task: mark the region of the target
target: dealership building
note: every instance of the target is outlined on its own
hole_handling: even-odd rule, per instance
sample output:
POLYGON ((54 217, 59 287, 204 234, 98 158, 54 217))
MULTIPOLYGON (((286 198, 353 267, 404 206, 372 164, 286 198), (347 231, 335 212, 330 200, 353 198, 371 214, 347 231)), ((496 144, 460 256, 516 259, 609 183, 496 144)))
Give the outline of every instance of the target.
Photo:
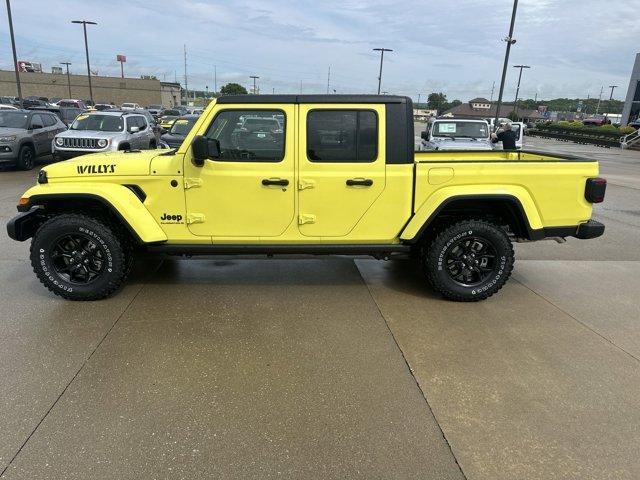
POLYGON ((640 119, 640 53, 637 53, 629 84, 622 114, 622 124, 625 125, 632 121, 640 119))
MULTIPOLYGON (((156 79, 129 78, 111 77, 92 75, 91 79, 94 102, 99 103, 112 103, 119 105, 125 102, 133 102, 145 106, 156 104, 161 104, 168 107, 179 105, 182 101, 180 83, 162 82, 156 79)), ((87 75, 68 75, 61 73, 27 72, 20 72, 20 78, 23 97, 33 96, 51 98, 70 98, 87 100, 90 98, 87 75)), ((14 70, 0 70, 0 96, 17 96, 17 89, 14 70)))

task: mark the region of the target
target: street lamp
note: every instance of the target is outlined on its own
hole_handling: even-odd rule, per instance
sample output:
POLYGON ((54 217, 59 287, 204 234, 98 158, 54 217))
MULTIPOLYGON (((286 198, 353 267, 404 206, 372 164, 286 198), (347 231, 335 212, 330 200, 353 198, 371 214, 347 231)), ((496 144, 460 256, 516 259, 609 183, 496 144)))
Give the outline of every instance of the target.
POLYGON ((499 114, 502 101, 509 58, 511 46, 517 42, 513 37, 513 34, 518 3, 518 0, 514 0, 509 32, 508 36, 504 40, 507 44, 506 48, 501 81, 495 116, 494 122, 494 126, 497 126, 498 122, 499 114))
POLYGON ((9 25, 12 48, 17 89, 17 93, 21 109, 23 105, 21 86, 18 65, 16 48, 14 34, 12 18, 10 0, 6 0, 7 11, 8 15, 8 21, 9 25))
POLYGON ((71 90, 70 79, 69 66, 72 64, 69 62, 61 62, 59 63, 66 66, 66 72, 68 83, 69 98, 71 99, 72 97, 71 90))
POLYGON ((256 80, 260 78, 259 76, 250 76, 249 78, 253 79, 253 93, 255 94, 257 93, 256 80))
POLYGON ((515 65, 512 67, 520 69, 518 79, 516 93, 514 104, 514 112, 517 114, 518 105, 517 104, 519 94, 519 90, 522 76, 522 73, 523 69, 527 69, 531 68, 530 66, 526 65, 515 65))
MULTIPOLYGON (((611 89, 608 107, 608 110, 611 110, 611 103, 613 95, 614 89, 618 87, 617 85, 610 85, 609 88, 611 89)), ((606 112, 605 115, 605 124, 608 117, 608 112, 606 112)))
POLYGON ((381 88, 382 68, 383 66, 384 52, 390 52, 394 51, 392 49, 382 48, 374 48, 373 51, 380 51, 381 55, 380 60, 380 65, 378 81, 378 88, 377 93, 380 94, 381 88))
POLYGON ((87 35, 87 31, 86 27, 89 23, 89 25, 97 25, 97 23, 92 21, 80 20, 75 20, 70 23, 78 24, 82 24, 83 26, 85 46, 86 56, 87 69, 89 90, 91 103, 94 104, 92 89, 91 76, 89 56, 87 35))

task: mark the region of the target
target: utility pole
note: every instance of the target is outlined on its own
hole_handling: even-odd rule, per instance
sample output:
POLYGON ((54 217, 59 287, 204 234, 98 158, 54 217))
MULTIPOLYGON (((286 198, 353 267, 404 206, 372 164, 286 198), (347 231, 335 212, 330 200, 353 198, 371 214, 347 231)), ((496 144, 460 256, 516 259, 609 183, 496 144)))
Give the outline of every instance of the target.
POLYGON ((497 126, 504 89, 509 58, 511 46, 517 42, 513 37, 513 33, 514 29, 518 3, 518 0, 514 0, 512 13, 509 32, 508 36, 503 40, 507 43, 506 49, 501 80, 494 122, 494 126, 497 126))
MULTIPOLYGON (((611 110, 611 103, 613 95, 614 89, 618 87, 617 85, 610 85, 609 88, 611 89, 609 101, 608 106, 608 110, 611 110)), ((607 111, 605 114, 605 121, 607 120, 609 111, 608 113, 607 111)))
POLYGON ((66 66, 66 72, 68 83, 68 87, 69 97, 71 100, 72 96, 71 91, 70 79, 69 66, 72 64, 69 62, 61 62, 59 63, 66 66))
POLYGON ((490 100, 490 104, 492 103, 493 99, 494 92, 495 88, 495 81, 493 81, 491 92, 490 100))
POLYGON ((394 51, 392 49, 382 48, 374 48, 373 51, 380 51, 381 53, 380 62, 380 66, 378 80, 378 88, 377 93, 380 94, 381 88, 382 68, 383 66, 384 52, 390 52, 394 51))
POLYGON ((7 11, 8 15, 8 21, 9 25, 13 56, 17 90, 17 94, 21 109, 23 105, 20 79, 18 65, 16 48, 15 41, 12 18, 10 0, 6 0, 7 11))
POLYGON ((590 99, 590 94, 588 94, 587 97, 585 104, 584 112, 583 112, 586 116, 588 108, 588 103, 590 99))
POLYGON ((330 86, 330 77, 331 67, 329 64, 328 71, 327 82, 327 86, 326 93, 329 94, 330 86))
POLYGON ((186 44, 183 45, 184 51, 184 72, 185 92, 185 96, 187 100, 187 105, 188 103, 188 98, 189 100, 188 93, 188 87, 187 66, 187 57, 186 44))
POLYGON ((253 75, 248 78, 254 79, 253 80, 253 94, 257 94, 258 93, 257 91, 256 80, 260 78, 259 76, 253 76, 253 75))
POLYGON ((300 94, 302 94, 303 87, 303 83, 301 79, 300 81, 300 94))
POLYGON ((275 87, 272 87, 272 94, 275 94, 275 87))
POLYGON ((601 88, 599 96, 597 105, 595 114, 597 115, 599 112, 600 105, 602 96, 603 94, 604 88, 602 85, 601 88))
POLYGON ((88 82, 90 98, 92 104, 94 104, 93 94, 92 89, 91 74, 89 56, 88 45, 87 32, 87 28, 86 30, 87 25, 97 25, 97 23, 92 21, 80 20, 75 20, 70 23, 78 24, 82 24, 83 26, 85 46, 86 58, 87 68, 88 82))
POLYGON ((417 105, 416 103, 416 108, 419 108, 420 102, 421 95, 419 92, 418 96, 417 105))
POLYGON ((531 68, 530 66, 526 65, 515 65, 514 68, 518 68, 520 69, 519 73, 517 86, 515 99, 514 104, 514 113, 517 114, 518 104, 517 105, 518 100, 520 85, 522 74, 523 69, 527 69, 531 68))
POLYGON ((214 65, 214 94, 217 93, 217 67, 218 66, 214 65))

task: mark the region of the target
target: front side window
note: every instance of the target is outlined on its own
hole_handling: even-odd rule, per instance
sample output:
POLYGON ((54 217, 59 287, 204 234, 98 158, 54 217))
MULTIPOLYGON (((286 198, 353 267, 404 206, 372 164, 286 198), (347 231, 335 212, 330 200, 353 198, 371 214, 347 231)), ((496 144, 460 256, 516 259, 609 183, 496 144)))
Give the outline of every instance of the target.
POLYGON ((124 130, 124 122, 122 116, 93 114, 92 115, 86 114, 79 114, 70 127, 71 130, 86 130, 95 131, 116 132, 120 132, 124 130))
POLYGON ((282 112, 277 110, 226 110, 218 113, 205 136, 219 141, 221 156, 215 160, 232 161, 278 162, 283 159, 285 150, 284 117, 282 112), (283 124, 277 117, 281 117, 283 124))
POLYGON ((317 110, 308 112, 307 121, 307 157, 312 162, 352 163, 357 162, 371 162, 376 160, 378 135, 377 115, 374 111, 366 110, 317 110))

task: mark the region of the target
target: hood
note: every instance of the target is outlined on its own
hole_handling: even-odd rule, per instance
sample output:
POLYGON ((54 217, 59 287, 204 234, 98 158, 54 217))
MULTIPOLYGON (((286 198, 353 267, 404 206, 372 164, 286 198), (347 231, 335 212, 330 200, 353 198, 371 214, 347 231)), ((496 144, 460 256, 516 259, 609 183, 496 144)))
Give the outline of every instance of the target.
POLYGON ((24 135, 26 131, 25 129, 18 128, 0 127, 0 136, 19 135, 24 135))
POLYGON ((142 176, 149 175, 151 162, 153 158, 167 150, 146 150, 138 152, 125 152, 121 151, 89 154, 81 156, 44 167, 48 179, 63 178, 76 178, 86 180, 98 176, 142 176))
POLYGON ((113 132, 102 131, 86 130, 67 130, 58 134, 57 137, 70 138, 86 138, 107 139, 122 135, 125 131, 113 132))
POLYGON ((435 139, 430 142, 432 148, 438 150, 493 150, 491 142, 487 139, 458 138, 454 140, 446 138, 441 139, 435 139))

